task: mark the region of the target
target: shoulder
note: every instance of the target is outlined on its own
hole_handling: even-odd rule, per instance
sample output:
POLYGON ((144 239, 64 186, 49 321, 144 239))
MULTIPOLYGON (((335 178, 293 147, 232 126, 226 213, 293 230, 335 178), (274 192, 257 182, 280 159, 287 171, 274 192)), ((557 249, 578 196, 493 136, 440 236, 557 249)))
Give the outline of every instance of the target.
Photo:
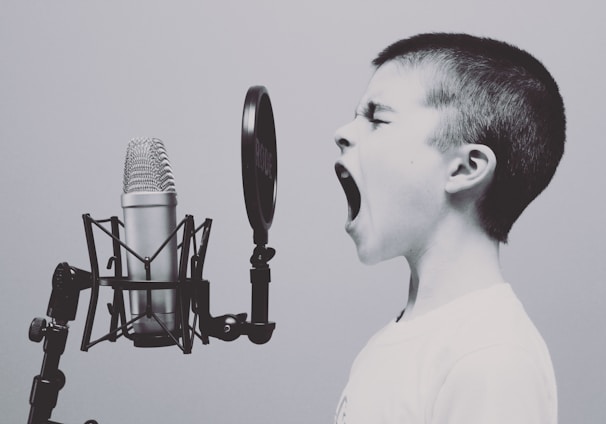
POLYGON ((547 348, 540 333, 528 315, 524 307, 508 284, 503 284, 488 290, 480 292, 465 301, 461 308, 468 311, 462 319, 452 325, 456 326, 451 333, 451 348, 460 349, 460 355, 494 346, 504 347, 509 346, 516 346, 525 351, 542 356, 547 355, 547 348))
POLYGON ((432 423, 502 423, 540 423, 551 424, 557 422, 557 396, 551 363, 541 363, 535 354, 519 346, 508 344, 501 344, 482 348, 467 354, 457 361, 446 375, 433 404, 432 413, 432 423))
POLYGON ((451 328, 441 349, 442 373, 434 388, 434 397, 429 413, 436 419, 431 423, 463 423, 470 424, 482 422, 499 423, 555 423, 557 415, 557 391, 551 359, 545 342, 509 285, 494 290, 477 294, 482 298, 470 298, 465 306, 470 312, 451 328))

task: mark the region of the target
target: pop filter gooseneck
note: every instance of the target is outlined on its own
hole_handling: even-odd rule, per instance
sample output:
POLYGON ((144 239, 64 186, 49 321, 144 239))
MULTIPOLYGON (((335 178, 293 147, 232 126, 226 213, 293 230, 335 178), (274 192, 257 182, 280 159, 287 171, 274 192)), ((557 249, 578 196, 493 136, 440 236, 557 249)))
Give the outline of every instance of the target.
POLYGON ((268 231, 272 223, 274 213, 277 187, 277 159, 275 125, 271 102, 266 88, 262 86, 254 86, 249 88, 245 100, 242 121, 242 171, 244 195, 248 218, 253 231, 253 237, 255 245, 266 245, 268 240, 268 231))

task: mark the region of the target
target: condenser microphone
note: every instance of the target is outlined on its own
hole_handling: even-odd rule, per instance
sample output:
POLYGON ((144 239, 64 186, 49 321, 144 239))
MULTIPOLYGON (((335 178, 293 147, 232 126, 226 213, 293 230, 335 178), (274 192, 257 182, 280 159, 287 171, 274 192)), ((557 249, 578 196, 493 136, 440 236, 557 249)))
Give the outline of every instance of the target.
MULTIPOLYGON (((138 257, 129 252, 126 256, 128 280, 169 282, 178 281, 177 241, 173 236, 176 226, 176 216, 177 194, 175 190, 174 178, 163 142, 155 138, 140 138, 131 140, 127 149, 124 171, 123 193, 121 199, 124 217, 125 242, 131 250, 137 253, 138 257)), ((153 290, 130 290, 130 311, 133 319, 140 317, 133 322, 133 329, 135 336, 152 337, 162 337, 168 331, 175 331, 176 289, 155 289, 153 290)))

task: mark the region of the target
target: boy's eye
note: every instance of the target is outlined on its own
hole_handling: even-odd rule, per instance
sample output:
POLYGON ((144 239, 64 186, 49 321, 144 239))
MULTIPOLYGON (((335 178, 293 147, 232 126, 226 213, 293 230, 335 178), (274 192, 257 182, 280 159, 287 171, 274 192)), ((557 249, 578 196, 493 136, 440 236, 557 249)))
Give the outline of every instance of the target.
POLYGON ((369 121, 369 122, 373 124, 373 126, 377 126, 383 124, 387 124, 387 121, 382 120, 374 118, 370 118, 369 121))
POLYGON ((380 105, 374 102, 370 102, 362 108, 356 111, 356 116, 363 116, 368 122, 372 124, 373 128, 377 128, 379 125, 388 124, 389 122, 382 119, 377 118, 377 115, 381 116, 383 111, 389 111, 393 110, 389 107, 380 105))

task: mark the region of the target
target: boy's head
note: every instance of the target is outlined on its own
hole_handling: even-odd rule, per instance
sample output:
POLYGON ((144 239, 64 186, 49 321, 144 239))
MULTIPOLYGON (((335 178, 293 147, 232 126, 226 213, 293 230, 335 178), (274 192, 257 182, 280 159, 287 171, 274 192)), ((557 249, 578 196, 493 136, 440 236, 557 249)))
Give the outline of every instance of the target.
MULTIPOLYGON (((475 211, 480 225, 491 238, 505 243, 512 225, 529 203, 547 186, 553 175, 563 153, 565 136, 565 119, 563 102, 556 83, 542 64, 526 52, 503 42, 461 34, 423 34, 396 42, 381 52, 373 62, 377 70, 356 116, 366 117, 367 122, 381 125, 380 110, 367 110, 374 108, 371 90, 374 79, 385 79, 386 70, 398 69, 403 78, 417 80, 422 87, 419 101, 425 108, 436 112, 438 117, 427 140, 437 150, 443 153, 461 146, 470 145, 481 147, 480 152, 486 147, 496 160, 496 165, 474 200, 475 211)), ((358 134, 354 132, 355 120, 337 132, 337 142, 344 152, 358 134)), ((351 191, 347 186, 357 179, 341 178, 351 207, 359 209, 360 195, 356 186, 351 191)), ((402 180, 392 184, 406 184, 402 180)), ((401 157, 402 165, 408 159, 401 157)))

